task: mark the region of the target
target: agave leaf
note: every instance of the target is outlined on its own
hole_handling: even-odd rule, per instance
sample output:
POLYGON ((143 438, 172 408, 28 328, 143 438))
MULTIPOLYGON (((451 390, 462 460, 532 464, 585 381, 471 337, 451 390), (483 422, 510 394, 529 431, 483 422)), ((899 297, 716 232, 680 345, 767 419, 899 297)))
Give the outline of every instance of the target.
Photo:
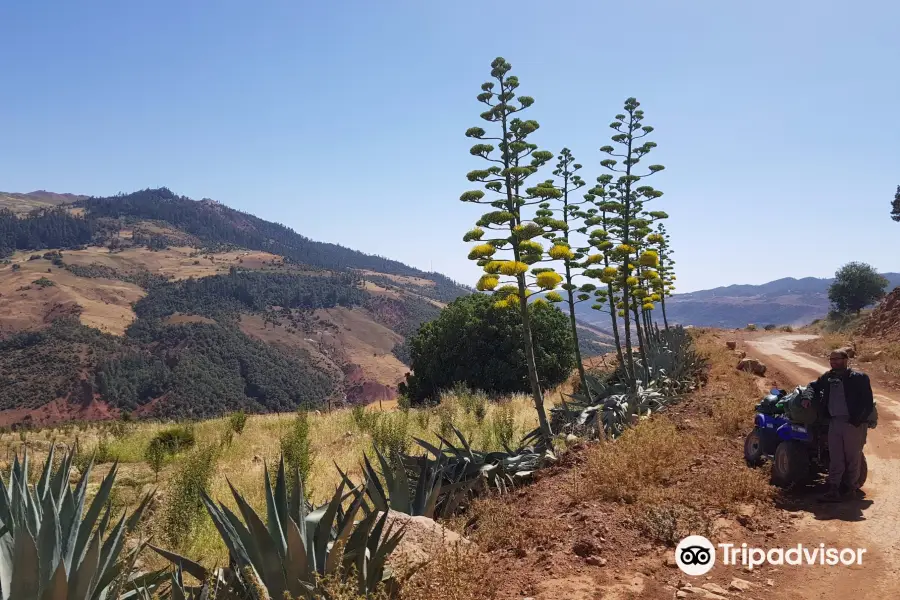
POLYGON ((0 539, 0 599, 5 600, 9 600, 9 593, 12 576, 12 571, 14 556, 14 540, 11 535, 5 534, 0 539))
POLYGON ((114 579, 116 575, 115 567, 124 542, 125 518, 124 513, 115 527, 114 527, 109 536, 102 546, 100 556, 99 567, 96 578, 94 594, 92 596, 93 600, 97 600, 114 579))
POLYGON ((307 504, 303 482, 298 468, 294 470, 292 477, 292 487, 290 513, 291 518, 297 525, 304 540, 306 539, 306 530, 307 504))
POLYGON ((23 529, 16 535, 13 553, 12 574, 9 596, 11 600, 27 599, 39 597, 40 585, 39 558, 35 541, 31 534, 23 529))
POLYGON ((100 551, 100 535, 98 531, 92 538, 83 559, 77 565, 74 575, 70 578, 69 585, 69 598, 84 599, 90 598, 94 589, 92 585, 96 576, 99 567, 100 551))
POLYGON ((67 600, 68 588, 64 563, 60 561, 57 566, 50 580, 42 595, 42 600, 67 600))
POLYGON ((287 526, 288 531, 287 538, 288 551, 286 560, 284 564, 288 592, 293 596, 298 596, 306 592, 304 584, 315 580, 310 565, 310 561, 304 545, 304 541, 298 526, 293 520, 289 519, 287 526))
POLYGON ((55 454, 55 444, 51 443, 47 458, 44 465, 41 476, 37 484, 36 489, 37 495, 42 503, 49 491, 50 478, 55 454))
POLYGON ((41 526, 37 544, 39 563, 40 582, 47 582, 51 580, 61 561, 61 551, 59 523, 57 519, 58 515, 52 494, 46 493, 43 500, 44 508, 43 513, 45 517, 41 526))
POLYGON ((341 482, 336 489, 331 501, 307 515, 307 529, 312 538, 312 544, 307 544, 307 552, 312 551, 315 568, 320 574, 324 569, 328 543, 330 539, 335 516, 341 503, 345 483, 341 482))
POLYGON ((338 533, 333 541, 332 550, 327 554, 324 572, 325 575, 330 575, 336 572, 337 568, 340 564, 341 557, 339 555, 353 530, 355 517, 359 510, 364 498, 362 491, 358 491, 354 500, 351 505, 338 523, 338 533))
POLYGON ((147 546, 178 568, 183 570, 200 581, 205 581, 209 576, 209 571, 204 567, 198 563, 183 556, 149 544, 147 546))
POLYGON ((68 450, 64 455, 60 468, 54 474, 50 484, 50 491, 53 495, 57 505, 61 505, 65 494, 70 492, 70 486, 69 486, 71 470, 71 464, 74 457, 74 452, 68 450))
MULTIPOLYGON (((83 473, 81 479, 75 489, 73 497, 74 500, 73 519, 70 526, 67 531, 63 531, 62 534, 65 541, 64 554, 67 570, 71 575, 73 568, 73 562, 80 537, 81 517, 83 513, 86 495, 87 487, 93 463, 93 457, 83 473)), ((87 525, 88 535, 93 526, 93 522, 87 525)), ((78 550, 77 554, 80 560, 82 550, 78 550)), ((74 561, 77 566, 79 561, 74 561)))
POLYGON ((443 455, 443 450, 438 448, 427 442, 418 438, 414 438, 414 441, 437 458, 441 458, 443 455))
MULTIPOLYGON (((201 494, 201 498, 216 528, 229 551, 230 555, 241 569, 252 565, 250 551, 244 543, 233 522, 227 517, 223 507, 216 506, 205 492, 201 494)), ((249 539, 249 533, 237 517, 233 517, 235 521, 249 539)))
POLYGON ((15 525, 16 525, 11 508, 10 499, 10 491, 4 482, 2 477, 0 477, 0 521, 9 528, 11 532, 15 533, 15 525))
POLYGON ((276 483, 274 493, 274 500, 282 536, 285 540, 285 552, 287 548, 286 542, 287 532, 287 522, 290 517, 290 511, 288 501, 285 469, 283 456, 280 456, 278 471, 276 475, 276 483))
POLYGON ((280 558, 283 561, 287 553, 287 544, 284 536, 282 523, 280 522, 278 510, 274 493, 272 489, 267 466, 264 465, 264 482, 267 513, 267 527, 269 535, 280 558))
MULTIPOLYGON (((366 456, 363 454, 363 469, 366 481, 366 491, 374 506, 375 510, 384 511, 388 510, 388 498, 377 474, 366 456)), ((345 477, 344 480, 348 486, 351 485, 350 479, 345 477)))
MULTIPOLYGON (((278 598, 284 595, 286 588, 283 571, 281 568, 282 556, 279 552, 278 541, 273 540, 265 525, 257 514, 237 491, 229 481, 229 487, 253 539, 261 561, 259 565, 254 565, 264 581, 264 585, 268 589, 270 596, 278 598)), ((278 535, 282 535, 279 526, 278 535)))
MULTIPOLYGON (((102 482, 86 514, 79 527, 78 536, 74 550, 73 557, 76 558, 75 563, 79 562, 84 553, 87 542, 101 511, 108 500, 116 475, 118 467, 118 460, 111 467, 109 472, 102 482)), ((86 481, 88 473, 87 471, 82 479, 86 485, 86 481)))

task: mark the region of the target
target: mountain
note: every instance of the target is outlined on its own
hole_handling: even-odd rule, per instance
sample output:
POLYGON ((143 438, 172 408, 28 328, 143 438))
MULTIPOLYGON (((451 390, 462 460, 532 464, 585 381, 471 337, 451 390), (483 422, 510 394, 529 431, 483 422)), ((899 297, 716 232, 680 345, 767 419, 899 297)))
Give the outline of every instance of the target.
MULTIPOLYGON (((677 294, 666 301, 667 314, 670 322, 686 325, 731 328, 745 327, 748 323, 802 326, 829 313, 828 289, 833 278, 784 278, 760 285, 733 285, 683 294, 677 294)), ((609 316, 594 311, 585 305, 578 305, 579 318, 608 330, 609 316)), ((900 273, 883 273, 889 282, 889 290, 900 285, 900 273)))
MULTIPOLYGON (((391 399, 408 369, 405 340, 453 299, 474 291, 438 273, 424 272, 397 261, 306 238, 287 227, 232 209, 210 199, 195 201, 162 188, 108 197, 89 197, 38 192, 0 196, 0 425, 104 418, 125 413, 148 417, 202 418, 240 409, 263 412, 391 399)), ((587 356, 606 349, 599 336, 585 329, 582 344, 587 356)))

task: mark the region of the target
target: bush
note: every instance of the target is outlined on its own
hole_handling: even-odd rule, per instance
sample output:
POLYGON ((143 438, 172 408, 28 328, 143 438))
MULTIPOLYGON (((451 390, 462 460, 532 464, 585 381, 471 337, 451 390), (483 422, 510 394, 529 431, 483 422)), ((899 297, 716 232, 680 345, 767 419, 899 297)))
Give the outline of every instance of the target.
POLYGON ((228 421, 229 426, 234 433, 241 434, 245 427, 248 418, 246 413, 242 410, 229 414, 228 421))
POLYGON ((304 409, 297 413, 288 432, 282 436, 280 445, 286 468, 292 473, 298 471, 303 481, 307 481, 312 465, 312 456, 309 435, 309 425, 308 414, 304 409))
POLYGON ((196 442, 195 432, 192 425, 179 425, 159 431, 151 441, 151 445, 155 443, 160 445, 163 450, 168 454, 173 454, 193 447, 196 442))
POLYGON ((154 472, 155 478, 158 482, 158 475, 169 454, 164 446, 159 439, 155 438, 148 444, 144 454, 144 457, 147 463, 154 472))
POLYGON ((764 330, 767 331, 772 331, 776 329, 776 325, 774 324, 768 324, 764 326, 764 330))
MULTIPOLYGON (((474 294, 459 298, 443 309, 437 319, 423 325, 408 341, 411 371, 400 386, 400 392, 409 395, 411 402, 420 403, 428 399, 436 399, 442 390, 450 389, 457 381, 490 394, 530 393, 530 387, 527 373, 521 329, 521 317, 517 310, 495 307, 491 296, 474 294)), ((566 380, 576 364, 568 319, 557 307, 544 303, 530 305, 532 328, 538 372, 545 387, 552 387, 566 380)))
POLYGON ((782 332, 793 332, 793 327, 789 325, 785 325, 787 326, 783 326, 781 329, 782 332))
POLYGON ((757 326, 756 325, 751 323, 746 326, 746 330, 749 331, 755 331, 757 330, 757 326))
POLYGON ((211 445, 196 450, 186 457, 179 470, 173 477, 164 515, 165 534, 172 545, 178 547, 187 539, 199 519, 204 513, 201 492, 208 492, 212 477, 215 472, 218 455, 218 448, 211 445))
POLYGON ((513 439, 515 431, 514 413, 511 406, 507 403, 497 405, 491 415, 490 424, 492 437, 499 448, 512 448, 513 439))
POLYGON ((373 447, 390 460, 393 464, 400 453, 404 454, 408 452, 410 443, 409 426, 409 417, 407 413, 400 411, 389 413, 385 413, 375 424, 371 432, 373 447))

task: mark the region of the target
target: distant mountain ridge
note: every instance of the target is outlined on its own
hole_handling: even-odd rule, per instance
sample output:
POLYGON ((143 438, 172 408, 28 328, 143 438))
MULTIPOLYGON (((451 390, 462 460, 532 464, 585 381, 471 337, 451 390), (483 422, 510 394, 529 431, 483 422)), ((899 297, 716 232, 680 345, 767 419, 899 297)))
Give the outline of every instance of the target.
MULTIPOLYGON (((762 326, 768 324, 800 326, 825 316, 829 311, 828 289, 834 278, 795 278, 789 277, 758 285, 738 284, 676 295, 666 301, 668 319, 672 323, 696 326, 730 328, 743 327, 750 323, 762 326)), ((601 328, 609 329, 609 316, 595 311, 583 303, 576 308, 580 318, 601 328)), ((888 291, 900 285, 900 273, 882 273, 889 281, 888 291)))

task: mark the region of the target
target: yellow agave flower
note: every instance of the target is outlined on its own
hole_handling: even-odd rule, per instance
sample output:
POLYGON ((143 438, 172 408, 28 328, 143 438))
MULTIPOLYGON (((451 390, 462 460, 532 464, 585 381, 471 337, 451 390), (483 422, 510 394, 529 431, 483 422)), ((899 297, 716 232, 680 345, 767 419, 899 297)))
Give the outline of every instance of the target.
POLYGON ((538 274, 536 277, 536 282, 539 287, 543 289, 548 290, 555 288, 562 281, 562 277, 558 273, 551 271, 547 271, 538 274))
POLYGON ((471 260, 489 257, 496 253, 496 249, 493 245, 485 243, 474 246, 467 257, 471 260))
POLYGON ((557 244, 552 246, 549 252, 550 257, 556 260, 571 260, 574 258, 574 254, 568 246, 557 244))
POLYGON ((644 303, 642 307, 645 310, 653 310, 655 306, 652 302, 646 302, 648 303, 644 303))
POLYGON ((632 287, 636 286, 640 283, 638 278, 634 276, 631 276, 626 279, 626 284, 632 287))
POLYGON ((618 275, 618 270, 614 267, 605 267, 603 270, 603 277, 614 278, 618 275))
POLYGON ((603 255, 598 254, 594 254, 586 257, 585 264, 586 266, 593 265, 599 263, 603 261, 603 255))
POLYGON ((642 266, 654 268, 658 266, 659 262, 659 256, 655 251, 651 250, 646 250, 641 254, 639 258, 639 262, 642 266))
POLYGON ((496 274, 500 272, 500 269, 504 261, 491 260, 483 268, 486 273, 492 274, 496 274))
POLYGON ((539 254, 543 253, 544 249, 542 245, 536 241, 530 240, 524 240, 519 242, 519 247, 520 251, 527 253, 534 253, 539 254))
POLYGON ((492 274, 483 274, 475 286, 478 291, 487 291, 494 290, 498 284, 499 280, 497 276, 492 274))
POLYGON ((528 265, 524 262, 512 261, 503 261, 499 269, 500 273, 510 276, 515 276, 526 273, 528 269, 528 265))
POLYGON ((563 302, 563 297, 559 293, 554 291, 549 291, 545 296, 546 300, 550 302, 563 302))

